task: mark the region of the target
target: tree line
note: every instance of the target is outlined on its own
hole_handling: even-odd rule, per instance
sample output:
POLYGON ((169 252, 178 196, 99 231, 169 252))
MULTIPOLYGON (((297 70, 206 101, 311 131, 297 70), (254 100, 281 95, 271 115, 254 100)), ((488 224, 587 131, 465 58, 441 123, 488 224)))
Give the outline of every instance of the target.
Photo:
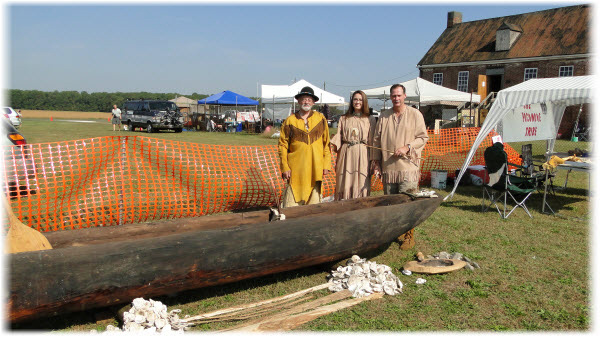
POLYGON ((37 110, 70 111, 110 112, 114 104, 120 107, 127 100, 139 99, 152 100, 170 100, 179 96, 183 96, 195 100, 206 98, 209 95, 194 93, 190 95, 184 95, 176 93, 125 92, 116 92, 112 93, 104 92, 97 92, 89 93, 85 91, 56 91, 48 92, 36 90, 31 90, 9 89, 6 93, 8 105, 16 109, 37 110))

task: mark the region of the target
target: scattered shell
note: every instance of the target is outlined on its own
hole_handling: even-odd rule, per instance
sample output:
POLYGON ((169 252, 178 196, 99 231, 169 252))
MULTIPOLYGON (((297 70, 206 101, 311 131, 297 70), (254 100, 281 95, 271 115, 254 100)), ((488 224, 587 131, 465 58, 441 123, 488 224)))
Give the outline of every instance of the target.
POLYGON ((402 274, 408 276, 412 274, 413 273, 409 270, 403 269, 402 272, 402 274))
POLYGON ((123 324, 122 329, 108 324, 106 331, 111 333, 118 332, 131 332, 142 331, 152 333, 161 333, 168 332, 183 333, 192 324, 183 322, 179 319, 180 309, 175 309, 168 312, 167 307, 159 301, 155 301, 151 299, 147 301, 142 298, 137 298, 132 301, 132 306, 129 311, 123 312, 123 324))
POLYGON ((402 282, 393 274, 392 270, 389 266, 377 264, 376 262, 363 259, 354 254, 347 262, 347 266, 340 266, 329 275, 329 290, 335 292, 347 289, 351 291, 353 297, 360 297, 367 296, 375 292, 383 292, 389 295, 395 295, 402 292, 402 282))
POLYGON ((418 284, 422 284, 426 283, 426 280, 421 278, 417 278, 415 283, 418 284))

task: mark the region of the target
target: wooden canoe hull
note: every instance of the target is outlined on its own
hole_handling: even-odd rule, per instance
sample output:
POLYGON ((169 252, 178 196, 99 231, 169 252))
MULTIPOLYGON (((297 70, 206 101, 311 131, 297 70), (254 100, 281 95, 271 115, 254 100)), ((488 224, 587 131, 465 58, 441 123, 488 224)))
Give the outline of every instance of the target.
MULTIPOLYGON (((195 219, 208 218, 212 224, 202 230, 192 230, 194 219, 178 219, 170 222, 192 223, 184 231, 168 229, 175 234, 162 234, 157 237, 146 237, 153 228, 159 233, 165 229, 153 224, 138 225, 138 235, 126 234, 117 237, 119 229, 126 230, 128 226, 94 229, 90 245, 85 242, 60 248, 60 234, 47 236, 56 249, 8 255, 9 294, 7 311, 10 321, 16 322, 33 318, 120 304, 126 305, 136 297, 149 298, 181 291, 222 284, 339 260, 355 254, 359 255, 389 243, 430 216, 440 204, 441 198, 411 200, 405 195, 362 198, 376 206, 361 208, 363 200, 334 202, 286 209, 284 213, 293 215, 284 221, 267 222, 268 212, 262 211, 223 215, 224 219, 238 218, 240 224, 228 227, 219 216, 199 217, 195 219), (107 233, 115 239, 108 242, 97 239, 107 233), (244 219, 255 219, 245 224, 244 219)), ((85 229, 61 233, 65 236, 73 235, 85 229)))

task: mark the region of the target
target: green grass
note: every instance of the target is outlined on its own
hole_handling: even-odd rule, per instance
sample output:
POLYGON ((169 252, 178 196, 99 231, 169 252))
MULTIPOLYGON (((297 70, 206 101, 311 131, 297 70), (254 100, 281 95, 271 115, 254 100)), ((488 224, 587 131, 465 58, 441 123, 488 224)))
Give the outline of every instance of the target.
MULTIPOLYGON (((590 245, 590 203, 588 195, 588 175, 580 172, 571 172, 568 188, 549 198, 549 203, 560 216, 541 214, 542 196, 536 192, 527 203, 534 218, 529 218, 522 209, 516 210, 507 220, 502 220, 496 211, 480 212, 482 188, 473 186, 460 187, 453 199, 446 201, 423 223, 416 228, 416 247, 403 252, 396 243, 367 257, 371 260, 391 266, 404 284, 404 293, 393 297, 387 296, 321 317, 302 326, 298 331, 338 331, 493 332, 497 331, 534 332, 582 332, 591 330, 590 245), (402 275, 399 269, 419 251, 428 254, 459 251, 482 267, 471 271, 465 269, 444 275, 402 275), (420 286, 414 283, 419 276, 428 282, 420 286)), ((182 309, 182 315, 193 315, 282 295, 325 282, 332 265, 322 265, 220 286, 188 291, 173 295, 154 298, 168 305, 169 309, 182 309)), ((103 331, 107 324, 119 325, 111 309, 100 309, 12 325, 13 329, 37 329, 73 332, 95 330, 103 331), (109 315, 106 319, 96 318, 104 313, 109 315)), ((108 123, 90 126, 78 124, 77 136, 59 128, 60 122, 25 120, 22 131, 28 140, 38 142, 58 141, 67 137, 82 138, 116 134, 108 123)), ((180 134, 168 133, 150 134, 155 137, 216 144, 275 144, 276 140, 249 134, 231 134, 196 132, 185 132, 180 134)), ((232 324, 212 323, 194 327, 192 331, 214 331, 232 324)), ((562 185, 566 176, 566 171, 558 171, 554 185, 562 185)), ((443 196, 450 192, 449 188, 438 192, 443 196)), ((61 122, 69 126, 74 123, 61 122)))
POLYGON ((139 129, 135 132, 125 131, 113 131, 112 126, 107 120, 90 120, 96 123, 80 123, 67 121, 59 119, 55 119, 51 123, 50 120, 29 118, 30 119, 23 119, 23 124, 19 130, 29 143, 41 143, 110 136, 147 136, 155 138, 205 144, 244 145, 264 145, 277 144, 277 138, 270 138, 255 134, 244 132, 235 133, 183 131, 182 133, 176 133, 172 131, 163 131, 155 133, 148 133, 139 129))

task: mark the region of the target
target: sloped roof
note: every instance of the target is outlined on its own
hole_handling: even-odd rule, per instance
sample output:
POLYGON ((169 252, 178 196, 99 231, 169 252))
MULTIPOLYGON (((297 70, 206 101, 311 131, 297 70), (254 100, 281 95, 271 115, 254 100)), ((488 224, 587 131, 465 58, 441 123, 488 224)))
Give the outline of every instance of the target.
POLYGON ((313 89, 316 96, 319 97, 318 103, 323 104, 344 104, 345 101, 343 97, 334 94, 324 90, 301 78, 300 80, 290 85, 261 85, 261 98, 264 103, 291 103, 296 102, 295 95, 299 93, 303 87, 309 86, 313 89))
POLYGON ((190 104, 194 105, 198 104, 197 100, 191 99, 184 96, 179 96, 175 98, 170 100, 170 101, 175 103, 178 104, 190 104))
POLYGON ((546 56, 585 54, 590 53, 590 5, 578 5, 522 14, 455 24, 444 31, 417 65, 427 65, 497 60, 546 56), (522 33, 510 50, 495 52, 496 31, 503 26, 511 28, 516 27, 521 29, 522 33))
MULTIPOLYGON (((422 104, 443 104, 442 101, 465 102, 480 102, 480 96, 440 86, 421 78, 417 77, 417 78, 400 83, 406 88, 406 100, 410 101, 419 102, 422 104)), ((389 98, 391 84, 386 86, 369 89, 362 89, 368 98, 383 99, 389 98)))

